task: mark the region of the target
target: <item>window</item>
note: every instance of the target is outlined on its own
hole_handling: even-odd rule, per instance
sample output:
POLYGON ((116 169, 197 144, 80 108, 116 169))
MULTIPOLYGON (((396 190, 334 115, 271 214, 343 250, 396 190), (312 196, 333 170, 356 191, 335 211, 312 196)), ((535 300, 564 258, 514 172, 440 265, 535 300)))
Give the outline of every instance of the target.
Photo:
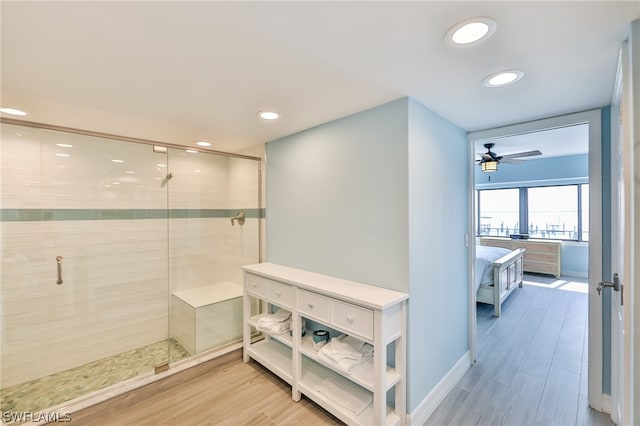
POLYGON ((578 240, 578 191, 579 187, 575 184, 570 186, 559 186, 528 188, 528 231, 530 237, 535 238, 544 238, 578 240))
POLYGON ((581 216, 580 214, 581 222, 581 235, 580 240, 585 241, 589 241, 589 184, 584 184, 580 185, 581 189, 581 201, 580 205, 581 209, 581 216))
POLYGON ((479 228, 478 234, 488 236, 508 236, 511 234, 519 232, 519 189, 497 189, 493 190, 479 191, 478 202, 480 206, 480 212, 478 220, 479 228))
POLYGON ((589 185, 585 184, 571 185, 481 190, 477 191, 478 236, 501 236, 506 237, 518 233, 528 233, 531 238, 541 238, 583 241, 588 241, 589 237, 588 226, 589 185))

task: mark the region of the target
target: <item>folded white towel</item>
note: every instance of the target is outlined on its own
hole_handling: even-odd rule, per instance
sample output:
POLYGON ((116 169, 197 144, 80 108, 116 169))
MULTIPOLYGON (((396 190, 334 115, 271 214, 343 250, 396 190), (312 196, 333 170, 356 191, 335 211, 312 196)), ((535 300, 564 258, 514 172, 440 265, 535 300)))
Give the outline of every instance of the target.
POLYGON ((291 312, 282 309, 278 309, 274 314, 268 314, 263 316, 258 319, 258 324, 264 324, 264 325, 283 322, 289 320, 291 316, 291 312))
POLYGON ((342 383, 338 386, 329 379, 325 379, 316 386, 316 390, 330 400, 348 410, 355 415, 359 415, 371 404, 373 399, 371 393, 352 383, 348 382, 342 383))
POLYGON ((348 358, 358 360, 362 358, 362 354, 360 351, 364 344, 364 342, 350 336, 340 336, 332 339, 327 351, 331 353, 331 355, 335 357, 348 358))
POLYGON ((266 323, 258 323, 256 326, 257 330, 263 332, 273 335, 278 335, 286 333, 290 330, 291 321, 292 320, 288 319, 282 322, 266 323))
POLYGON ((341 371, 351 374, 369 361, 373 354, 373 346, 348 336, 339 336, 334 338, 327 344, 320 349, 318 353, 318 359, 322 361, 326 364, 341 371))

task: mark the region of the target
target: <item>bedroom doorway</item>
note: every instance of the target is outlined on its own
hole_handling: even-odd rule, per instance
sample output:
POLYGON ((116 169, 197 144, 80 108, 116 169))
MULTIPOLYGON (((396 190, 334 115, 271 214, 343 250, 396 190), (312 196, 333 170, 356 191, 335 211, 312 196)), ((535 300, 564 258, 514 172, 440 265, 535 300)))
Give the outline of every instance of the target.
MULTIPOLYGON (((603 320, 605 329, 608 314, 603 316, 603 302, 595 290, 603 275, 602 202, 602 157, 601 110, 589 111, 477 132, 469 133, 469 186, 469 233, 478 244, 480 236, 511 242, 521 238, 559 241, 560 256, 565 255, 562 272, 569 271, 574 278, 559 274, 552 279, 547 275, 529 275, 527 269, 531 269, 531 260, 524 268, 525 291, 518 295, 517 288, 503 303, 504 307, 515 308, 519 305, 529 307, 536 301, 546 308, 550 303, 563 299, 576 310, 577 319, 581 303, 586 311, 586 333, 580 341, 587 343, 584 369, 588 382, 586 389, 589 405, 600 412, 606 405, 604 394, 609 383, 603 383, 603 363, 608 376, 609 359, 602 347, 609 347, 610 332, 603 336, 603 320), (515 145, 518 140, 539 139, 546 132, 559 134, 582 128, 587 140, 587 158, 574 157, 576 165, 581 162, 585 170, 582 176, 551 176, 546 180, 533 175, 526 163, 532 159, 541 160, 545 150, 550 151, 559 145, 542 148, 515 145), (562 220, 551 221, 541 204, 553 205, 559 210, 566 210, 564 203, 570 198, 579 214, 575 224, 562 220), (556 293, 546 302, 535 291, 545 286, 582 291, 582 302, 560 292, 556 293), (512 198, 512 209, 498 208, 488 212, 482 201, 501 195, 512 198), (581 249, 587 260, 588 271, 581 271, 576 265, 569 262, 581 249), (481 169, 497 167, 499 171, 491 173, 478 171, 481 169), (510 167, 509 161, 502 160, 516 160, 520 165, 510 167), (513 172, 511 184, 503 178, 513 172), (515 178, 516 167, 522 168, 519 177, 515 178)), ((470 350, 472 361, 476 362, 481 344, 480 340, 489 323, 500 324, 493 315, 493 306, 489 306, 492 314, 487 316, 484 306, 476 305, 477 275, 481 273, 476 267, 476 244, 469 244, 469 267, 471 280, 469 284, 470 350)), ((522 322, 521 327, 535 326, 536 317, 523 318, 524 314, 507 317, 503 312, 502 320, 522 322)), ((549 170, 564 171, 568 166, 556 155, 557 159, 548 158, 549 170)), ((565 350, 564 344, 572 339, 554 341, 552 350, 565 350)), ((498 332, 508 333, 508 327, 496 325, 498 332)), ((553 270, 539 272, 556 275, 553 270)))

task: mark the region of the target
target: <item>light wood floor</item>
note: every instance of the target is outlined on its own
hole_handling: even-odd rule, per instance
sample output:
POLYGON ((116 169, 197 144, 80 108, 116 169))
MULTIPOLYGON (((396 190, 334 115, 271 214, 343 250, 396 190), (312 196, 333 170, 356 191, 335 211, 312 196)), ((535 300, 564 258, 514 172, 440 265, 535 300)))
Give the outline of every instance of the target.
MULTIPOLYGON (((587 309, 586 294, 549 287, 527 286, 514 292, 503 306, 503 315, 499 320, 492 317, 492 306, 478 304, 478 363, 472 367, 429 419, 425 425, 518 425, 594 425, 613 426, 609 418, 588 408, 586 400, 587 309)), ((248 365, 242 362, 239 350, 205 364, 74 414, 71 421, 72 426, 92 425, 312 425, 341 424, 338 420, 305 398, 299 404, 291 401, 291 387, 252 360, 248 365)))
POLYGON ((587 284, 573 282, 554 287, 559 282, 550 278, 527 275, 524 279, 539 281, 539 285, 528 285, 514 291, 503 305, 502 317, 493 317, 493 306, 478 303, 477 328, 478 352, 477 363, 471 367, 455 388, 427 421, 426 426, 455 425, 545 425, 600 425, 613 426, 609 416, 590 409, 587 404, 587 294, 566 289, 578 290, 587 284))
POLYGON ((254 361, 246 364, 242 361, 242 352, 238 350, 183 372, 76 413, 72 414, 71 426, 132 425, 138 426, 145 425, 197 426, 204 425, 332 425, 341 424, 338 420, 304 397, 298 404, 291 399, 291 387, 254 361))

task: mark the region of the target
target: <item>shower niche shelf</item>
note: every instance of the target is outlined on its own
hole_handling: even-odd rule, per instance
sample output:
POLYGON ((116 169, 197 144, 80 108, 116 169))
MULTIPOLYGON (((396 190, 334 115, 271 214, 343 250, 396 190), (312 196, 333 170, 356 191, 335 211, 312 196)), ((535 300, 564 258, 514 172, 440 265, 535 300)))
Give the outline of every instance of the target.
POLYGON ((403 424, 406 411, 406 308, 408 294, 270 263, 244 266, 244 286, 243 359, 246 363, 252 358, 276 374, 292 386, 292 399, 298 402, 303 394, 349 425, 392 424, 403 424), (310 321, 330 331, 331 335, 345 334, 373 346, 373 357, 351 374, 322 360, 313 346, 310 330, 302 337, 302 323, 310 321), (291 333, 280 335, 263 334, 265 339, 255 342, 253 333, 261 315, 251 316, 251 307, 257 299, 263 303, 263 312, 272 312, 276 307, 291 311, 291 333), (387 359, 387 349, 395 349, 394 366, 387 359))

